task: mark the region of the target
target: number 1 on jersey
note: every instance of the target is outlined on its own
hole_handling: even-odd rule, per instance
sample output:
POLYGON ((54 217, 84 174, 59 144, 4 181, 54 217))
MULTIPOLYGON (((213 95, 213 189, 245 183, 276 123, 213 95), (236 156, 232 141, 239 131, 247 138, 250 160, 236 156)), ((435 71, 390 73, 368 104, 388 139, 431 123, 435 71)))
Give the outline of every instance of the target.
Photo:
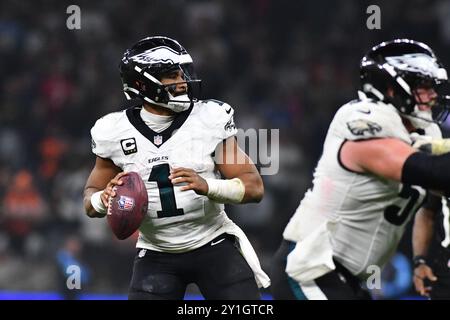
POLYGON ((170 166, 166 163, 164 164, 160 164, 153 167, 150 175, 148 181, 153 181, 157 182, 162 210, 157 212, 158 218, 170 217, 184 214, 184 209, 177 209, 173 185, 168 178, 170 171, 170 166))

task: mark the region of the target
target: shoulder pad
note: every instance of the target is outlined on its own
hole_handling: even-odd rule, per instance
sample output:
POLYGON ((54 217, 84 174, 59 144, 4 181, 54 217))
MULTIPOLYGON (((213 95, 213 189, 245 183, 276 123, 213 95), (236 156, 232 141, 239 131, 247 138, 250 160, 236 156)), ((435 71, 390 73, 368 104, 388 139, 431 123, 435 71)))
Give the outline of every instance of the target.
POLYGON ((386 104, 379 102, 373 102, 369 100, 360 100, 358 101, 353 101, 343 106, 337 113, 335 117, 336 121, 335 123, 336 129, 339 135, 348 140, 360 140, 376 138, 398 138, 410 144, 409 134, 404 126, 400 116, 396 109, 391 105, 386 104))
POLYGON ((126 117, 125 114, 125 110, 122 111, 110 113, 98 119, 94 125, 91 130, 92 146, 92 152, 97 155, 101 157, 108 158, 110 155, 111 149, 115 141, 119 126, 122 124, 126 117))
POLYGON ((201 109, 199 110, 205 123, 209 127, 213 127, 218 135, 225 139, 236 134, 237 130, 234 121, 234 109, 227 103, 217 100, 212 99, 208 100, 204 100, 203 99, 201 109))

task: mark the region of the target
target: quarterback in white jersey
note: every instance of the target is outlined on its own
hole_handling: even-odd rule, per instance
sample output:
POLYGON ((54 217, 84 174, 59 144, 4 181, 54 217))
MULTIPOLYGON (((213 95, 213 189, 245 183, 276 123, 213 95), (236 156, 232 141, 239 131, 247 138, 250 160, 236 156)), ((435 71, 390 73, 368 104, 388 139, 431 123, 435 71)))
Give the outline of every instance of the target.
POLYGON ((432 109, 440 102, 435 87, 447 79, 446 73, 432 52, 426 45, 411 40, 396 40, 375 46, 363 59, 361 66, 362 90, 358 99, 339 108, 330 125, 323 147, 323 153, 314 172, 313 187, 307 192, 283 233, 284 242, 277 253, 272 276, 272 288, 276 299, 370 299, 369 293, 362 288, 360 282, 373 273, 373 267, 383 267, 393 254, 404 232, 405 226, 424 201, 427 189, 445 190, 449 188, 444 179, 439 178, 439 168, 433 167, 432 162, 449 160, 419 152, 411 146, 416 138, 417 132, 441 139, 440 129, 432 120, 432 109))
POLYGON ((183 113, 166 129, 160 132, 153 131, 144 121, 153 115, 140 106, 109 114, 98 120, 91 131, 93 142, 93 151, 98 157, 110 159, 125 172, 134 171, 140 174, 146 184, 149 201, 148 214, 141 226, 137 247, 166 252, 182 252, 195 249, 210 241, 223 232, 220 228, 227 220, 223 204, 215 202, 204 195, 197 194, 194 190, 180 191, 182 185, 170 183, 169 177, 171 169, 179 167, 192 168, 203 178, 218 178, 213 156, 216 147, 224 140, 235 135, 236 131, 233 121, 233 111, 230 106, 212 101, 199 101, 183 113))
POLYGON ((237 132, 233 119, 234 111, 230 105, 216 100, 199 101, 195 99, 193 86, 198 82, 192 75, 192 58, 177 41, 164 37, 147 37, 125 52, 120 68, 125 93, 128 98, 141 98, 144 103, 122 111, 111 113, 98 120, 92 129, 92 151, 97 157, 96 164, 86 184, 85 193, 85 208, 89 217, 104 217, 110 197, 115 197, 114 186, 122 184, 120 178, 130 171, 137 172, 145 183, 149 199, 147 215, 139 228, 138 250, 135 261, 129 295, 129 299, 182 299, 187 285, 195 282, 206 299, 259 299, 258 287, 267 287, 270 283, 268 277, 262 270, 255 252, 242 230, 229 219, 224 210, 224 203, 234 203, 259 202, 264 194, 262 180, 254 164, 238 146, 235 137, 237 132), (240 163, 227 160, 231 159, 245 160, 240 163))

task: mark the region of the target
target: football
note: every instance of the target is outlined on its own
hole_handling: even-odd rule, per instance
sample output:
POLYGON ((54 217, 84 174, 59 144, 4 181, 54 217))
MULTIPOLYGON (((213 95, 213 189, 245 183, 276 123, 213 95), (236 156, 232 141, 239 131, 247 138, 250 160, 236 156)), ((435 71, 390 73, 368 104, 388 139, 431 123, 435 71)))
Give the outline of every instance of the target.
POLYGON ((145 185, 138 173, 134 172, 129 172, 121 178, 124 184, 115 186, 116 196, 110 199, 107 216, 108 222, 113 232, 118 239, 123 240, 129 237, 138 229, 144 218, 147 212, 148 204, 148 197, 145 185))

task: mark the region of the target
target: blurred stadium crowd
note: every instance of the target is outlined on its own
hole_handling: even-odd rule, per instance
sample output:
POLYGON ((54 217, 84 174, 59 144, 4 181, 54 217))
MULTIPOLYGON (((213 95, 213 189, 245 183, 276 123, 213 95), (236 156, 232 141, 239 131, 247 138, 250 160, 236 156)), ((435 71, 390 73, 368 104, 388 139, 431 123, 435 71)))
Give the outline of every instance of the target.
MULTIPOLYGON (((270 260, 281 239, 282 230, 310 183, 313 168, 321 152, 323 139, 332 116, 339 106, 357 96, 359 60, 373 44, 398 37, 409 37, 429 44, 446 65, 450 67, 450 2, 445 0, 378 1, 381 11, 381 30, 368 30, 366 25, 368 1, 290 1, 286 0, 212 1, 136 1, 0 1, 0 207, 0 290, 56 291, 65 288, 65 265, 79 263, 89 276, 83 278, 83 292, 126 293, 131 272, 135 238, 122 241, 115 240, 104 219, 87 219, 82 208, 82 193, 85 181, 94 163, 94 156, 90 151, 90 130, 96 119, 125 105, 117 66, 125 49, 139 39, 149 35, 166 35, 179 40, 193 56, 198 76, 203 80, 203 97, 226 101, 235 108, 235 121, 239 128, 280 129, 280 167, 277 175, 263 177, 266 191, 264 200, 260 204, 229 207, 229 215, 246 231, 267 271, 270 267, 270 260), (75 3, 81 7, 81 30, 68 30, 66 7, 75 3)), ((410 253, 410 241, 405 237, 401 249, 407 257, 410 253)))

